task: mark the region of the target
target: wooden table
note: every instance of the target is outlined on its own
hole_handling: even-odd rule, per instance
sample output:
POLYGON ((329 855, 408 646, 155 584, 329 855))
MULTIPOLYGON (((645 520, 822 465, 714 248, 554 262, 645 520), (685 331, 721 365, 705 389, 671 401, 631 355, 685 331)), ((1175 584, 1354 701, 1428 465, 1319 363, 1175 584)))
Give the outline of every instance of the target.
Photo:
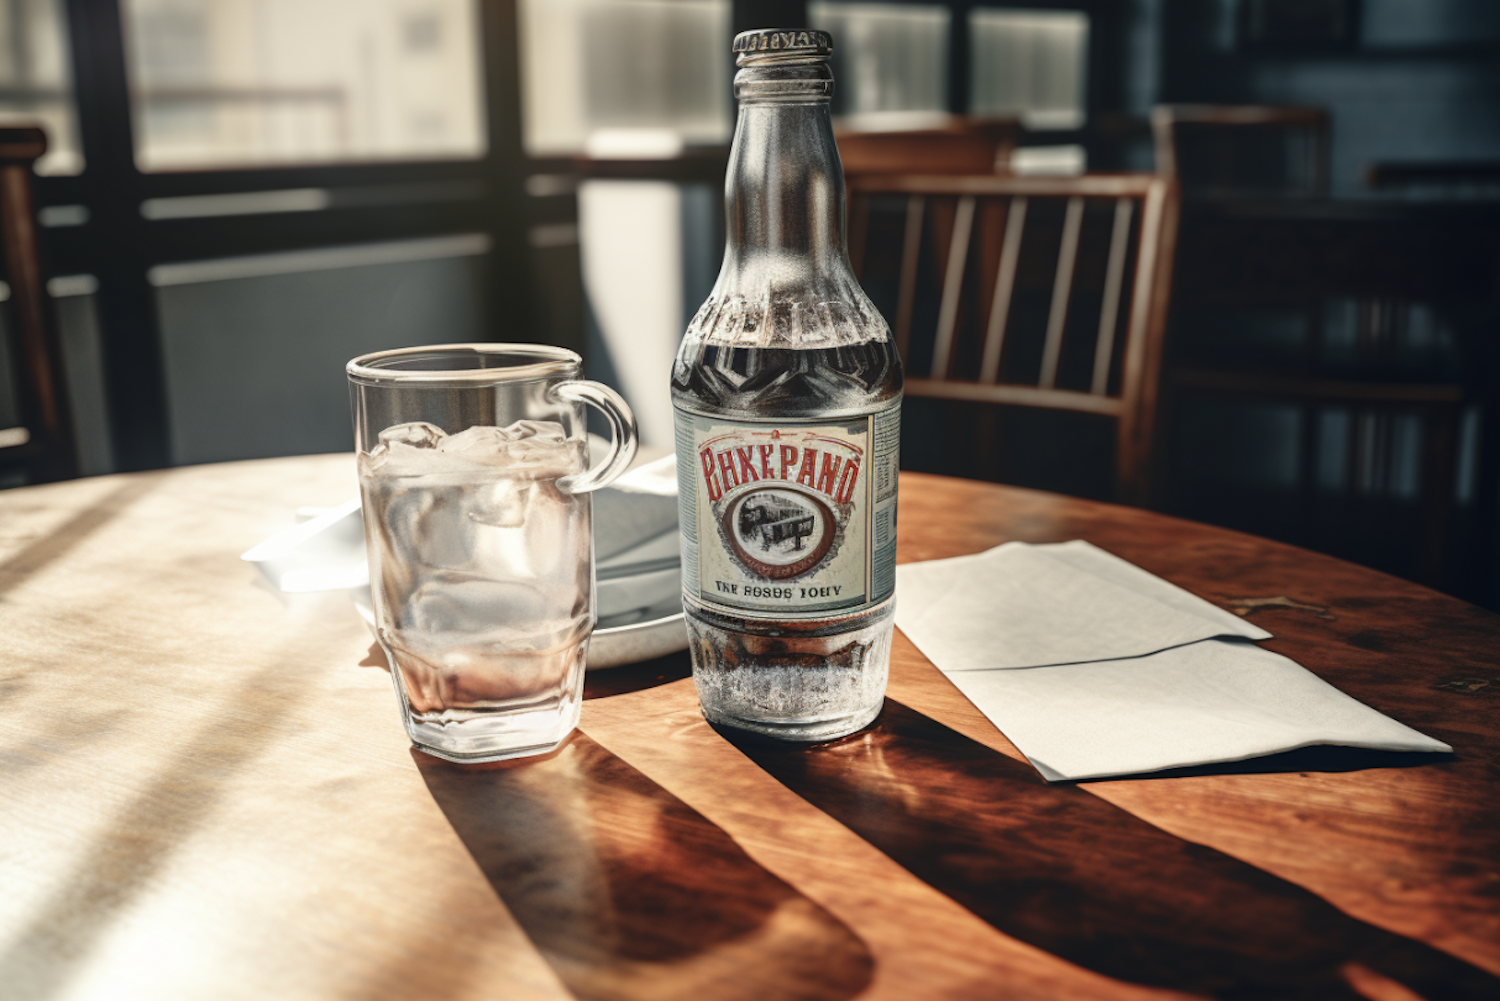
POLYGON ((345 595, 280 595, 236 555, 290 522, 295 505, 337 503, 353 490, 352 462, 333 456, 228 464, 85 480, 0 494, 0 997, 66 998, 917 998, 1452 998, 1500 996, 1500 810, 1496 806, 1500 617, 1388 576, 1267 541, 1132 510, 991 485, 914 475, 902 478, 901 560, 947 557, 1007 541, 1085 538, 1268 627, 1282 651, 1361 700, 1455 746, 1451 759, 1310 750, 1210 773, 1049 787, 901 635, 895 642, 888 707, 874 729, 828 747, 778 750, 733 746, 701 720, 683 657, 593 675, 580 735, 546 760, 465 770, 409 750, 382 662, 345 595))

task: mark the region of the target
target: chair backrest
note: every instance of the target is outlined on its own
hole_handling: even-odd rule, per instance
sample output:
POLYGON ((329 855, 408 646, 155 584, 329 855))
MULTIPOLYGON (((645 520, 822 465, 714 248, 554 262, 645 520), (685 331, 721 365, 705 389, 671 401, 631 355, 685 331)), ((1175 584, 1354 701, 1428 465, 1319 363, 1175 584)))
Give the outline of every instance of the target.
POLYGON ((1148 499, 1155 410, 1177 222, 1177 191, 1172 181, 1148 173, 1063 178, 906 176, 851 178, 851 256, 865 286, 874 290, 880 207, 894 208, 899 236, 882 241, 900 255, 888 254, 885 264, 897 263, 894 301, 882 295, 907 374, 908 395, 1095 414, 1117 421, 1115 489, 1119 499, 1142 502, 1148 499), (939 291, 930 342, 916 318, 923 297, 919 279, 926 263, 939 291))
POLYGON ((1246 477, 1245 470, 1174 460, 1166 498, 1175 513, 1275 537, 1485 600, 1495 586, 1491 578, 1500 489, 1500 204, 1333 200, 1311 203, 1263 201, 1200 203, 1184 213, 1176 272, 1178 292, 1166 379, 1174 400, 1171 408, 1188 426, 1201 425, 1206 412, 1223 422, 1227 400, 1248 400, 1240 414, 1272 404, 1280 415, 1253 418, 1239 437, 1223 434, 1215 443, 1221 454, 1231 454, 1251 438, 1260 450, 1275 426, 1299 428, 1280 473, 1246 477))
POLYGON ((930 125, 901 130, 859 130, 848 126, 854 119, 838 120, 835 132, 845 177, 880 174, 984 174, 1009 172, 1010 157, 1021 132, 1020 121, 1014 118, 980 118, 960 116, 944 116, 930 125))
POLYGON ((77 475, 76 447, 64 378, 62 349, 41 274, 36 237, 36 219, 32 190, 33 162, 46 151, 46 136, 40 128, 0 127, 0 258, 10 290, 10 341, 12 369, 18 377, 17 393, 21 426, 0 429, 0 469, 20 468, 32 482, 60 479, 77 475))
POLYGON ((1176 179, 1186 196, 1231 197, 1250 195, 1327 196, 1329 185, 1330 119, 1323 108, 1298 106, 1158 105, 1151 114, 1157 173, 1176 179))

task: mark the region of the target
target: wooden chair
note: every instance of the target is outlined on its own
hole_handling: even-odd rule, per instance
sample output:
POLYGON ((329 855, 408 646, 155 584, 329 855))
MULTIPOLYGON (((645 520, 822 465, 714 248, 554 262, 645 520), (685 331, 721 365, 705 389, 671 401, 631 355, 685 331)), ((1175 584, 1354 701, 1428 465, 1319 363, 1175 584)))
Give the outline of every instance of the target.
MULTIPOLYGON (((1295 412, 1300 429, 1295 483, 1285 497, 1269 492, 1252 500, 1255 518, 1276 519, 1278 527, 1235 515, 1234 526, 1281 538, 1470 595, 1491 549, 1500 449, 1500 347, 1500 243, 1500 205, 1273 201, 1192 205, 1184 210, 1177 270, 1181 288, 1171 334, 1173 349, 1163 376, 1164 399, 1178 415, 1195 398, 1274 402, 1295 412), (1280 354, 1220 344, 1225 317, 1300 316, 1306 324, 1301 340, 1280 354), (1462 415, 1477 404, 1483 421, 1476 471, 1476 533, 1463 545, 1457 483, 1462 415), (1434 319, 1426 327, 1453 335, 1444 350, 1421 355, 1403 345, 1403 330, 1420 312, 1434 319), (1398 483, 1399 452, 1415 443, 1415 497, 1398 483), (1334 308, 1346 316, 1337 352, 1331 348, 1326 316, 1334 308), (1347 424, 1340 455, 1327 451, 1341 440, 1322 431, 1322 422, 1335 417, 1347 424), (1318 471, 1341 468, 1336 484, 1318 471), (1404 446, 1399 428, 1417 429, 1404 446)), ((1173 510, 1202 519, 1235 498, 1252 499, 1243 485, 1181 482, 1171 485, 1173 510)), ((1173 471, 1185 475, 1189 465, 1178 460, 1173 471)))
POLYGON ((1263 195, 1326 197, 1329 187, 1330 116, 1319 107, 1279 106, 1158 105, 1151 114, 1157 173, 1177 180, 1185 197, 1232 197, 1263 195))
POLYGON ((32 164, 46 151, 46 136, 40 128, 0 127, 0 257, 10 289, 10 345, 21 423, 18 427, 0 429, 0 470, 19 470, 33 483, 77 476, 77 454, 64 377, 62 348, 41 274, 37 245, 35 208, 32 193, 32 164))
POLYGON ((894 307, 887 313, 907 371, 907 396, 1091 414, 1115 422, 1115 494, 1122 500, 1145 504, 1151 495, 1155 407, 1177 221, 1177 195, 1173 182, 1150 175, 1121 174, 1061 178, 997 176, 859 176, 848 181, 852 207, 851 257, 867 288, 872 202, 895 202, 901 215, 899 269, 894 307), (931 256, 940 293, 929 350, 916 350, 915 323, 922 265, 931 256), (933 232, 929 254, 923 233, 933 232))
MULTIPOLYGON (((1421 539, 1414 563, 1384 565, 1437 586, 1448 585, 1460 420, 1475 397, 1474 380, 1421 369, 1401 360, 1398 339, 1414 305, 1425 302, 1433 264, 1455 275, 1466 268, 1450 242, 1418 257, 1399 248, 1404 223, 1378 208, 1317 201, 1328 193, 1330 120, 1326 110, 1312 107, 1202 106, 1166 105, 1152 111, 1158 173, 1179 183, 1185 198, 1182 249, 1183 293, 1164 375, 1163 409, 1191 395, 1278 401, 1295 409, 1301 428, 1296 510, 1281 511, 1279 533, 1293 541, 1371 562, 1357 541, 1338 542, 1367 519, 1368 504, 1355 503, 1356 495, 1392 493, 1398 446, 1397 423, 1414 415, 1421 427, 1421 539), (1298 316, 1305 331, 1301 352, 1294 359, 1242 348, 1231 354, 1213 345, 1222 324, 1191 319, 1216 296, 1219 308, 1239 318, 1273 309, 1298 316), (1346 503, 1332 506, 1315 482, 1326 459, 1318 439, 1317 421, 1332 413, 1349 414, 1353 426, 1342 462, 1347 471, 1346 503), (1326 306, 1333 297, 1349 298, 1355 313, 1354 348, 1337 366, 1328 364, 1326 306), (1280 220, 1285 243, 1238 242, 1215 234, 1253 231, 1255 217, 1280 220), (1289 255, 1300 262, 1294 279, 1272 262, 1289 255), (1214 279, 1185 277, 1213 271, 1214 279), (1353 261, 1370 270, 1359 275, 1353 261)), ((1390 531, 1371 522, 1363 533, 1377 539, 1390 531)), ((1240 527, 1267 533, 1270 526, 1245 522, 1240 527)), ((1184 507, 1183 513, 1208 518, 1210 511, 1184 507)), ((1489 294, 1471 286, 1460 295, 1489 294)))
POLYGON ((940 116, 929 126, 902 130, 880 129, 867 130, 854 128, 855 119, 836 120, 835 134, 845 177, 881 174, 977 174, 1008 173, 1011 154, 1021 133, 1020 120, 1013 118, 982 118, 950 115, 940 116))

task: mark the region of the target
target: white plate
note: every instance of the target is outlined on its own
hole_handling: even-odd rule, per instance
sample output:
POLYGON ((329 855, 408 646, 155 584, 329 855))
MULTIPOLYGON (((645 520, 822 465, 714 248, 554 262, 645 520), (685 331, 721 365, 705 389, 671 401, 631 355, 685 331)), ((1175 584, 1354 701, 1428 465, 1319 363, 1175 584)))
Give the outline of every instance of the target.
POLYGON ((688 645, 688 636, 679 598, 672 613, 623 625, 608 626, 602 620, 593 632, 588 651, 587 670, 599 670, 637 663, 686 649, 688 645))
MULTIPOLYGON (((637 663, 686 649, 689 643, 679 593, 647 607, 600 618, 591 636, 586 665, 586 670, 600 670, 637 663)), ((374 633, 372 600, 368 587, 351 589, 356 609, 374 633)))
POLYGON ((596 601, 599 617, 589 645, 587 668, 593 670, 640 662, 688 648, 688 639, 681 603, 681 569, 676 550, 675 527, 668 538, 671 555, 623 566, 602 565, 596 568, 596 601))
POLYGON ((677 528, 674 520, 668 529, 610 558, 600 561, 596 568, 596 607, 599 618, 589 646, 587 669, 594 670, 636 663, 686 649, 688 638, 681 606, 681 570, 677 528))
MULTIPOLYGON (((681 606, 681 574, 677 524, 675 460, 669 452, 655 461, 641 463, 595 497, 596 550, 602 554, 596 565, 596 624, 589 647, 587 669, 594 670, 641 662, 688 648, 688 638, 681 606), (622 549, 608 541, 623 537, 635 540, 622 549)), ((374 618, 364 555, 364 534, 358 497, 339 507, 315 512, 315 519, 283 532, 243 554, 283 591, 350 589, 357 611, 374 631, 374 618)))

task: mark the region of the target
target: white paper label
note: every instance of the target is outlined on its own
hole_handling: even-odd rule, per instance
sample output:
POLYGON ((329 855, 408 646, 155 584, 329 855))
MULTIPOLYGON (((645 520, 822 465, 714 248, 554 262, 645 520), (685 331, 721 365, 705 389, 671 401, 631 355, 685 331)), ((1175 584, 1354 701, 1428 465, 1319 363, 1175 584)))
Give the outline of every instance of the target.
POLYGON ((855 418, 731 422, 677 410, 677 453, 685 593, 716 610, 752 618, 773 619, 815 618, 854 612, 886 600, 894 591, 895 540, 900 404, 855 418))

